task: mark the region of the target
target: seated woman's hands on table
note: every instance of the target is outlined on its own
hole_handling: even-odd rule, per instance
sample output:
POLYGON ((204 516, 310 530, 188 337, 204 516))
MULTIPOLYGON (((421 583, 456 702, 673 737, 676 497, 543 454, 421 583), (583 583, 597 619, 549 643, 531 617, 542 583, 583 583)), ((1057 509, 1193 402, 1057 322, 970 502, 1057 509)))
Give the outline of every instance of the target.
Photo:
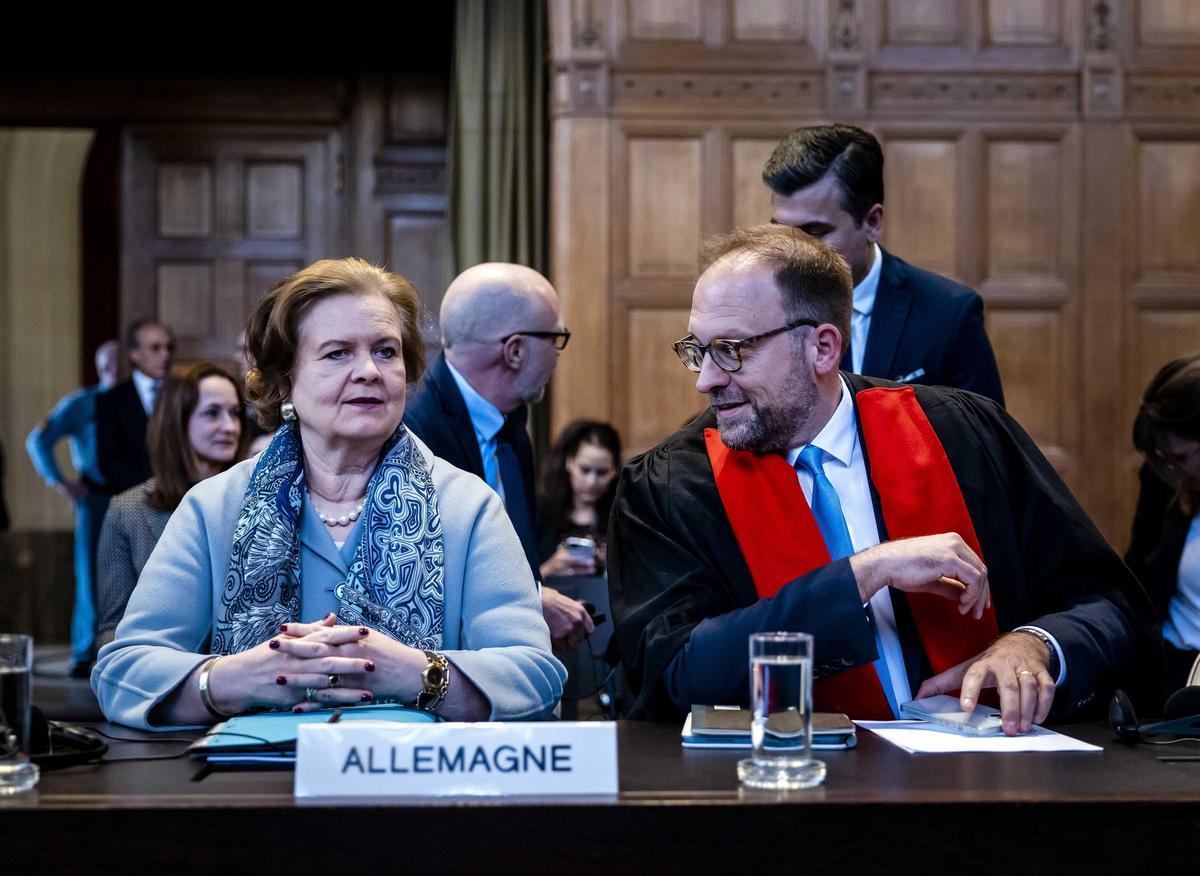
POLYGON ((423 652, 407 646, 382 633, 364 627, 339 626, 333 613, 314 623, 290 623, 282 626, 279 635, 246 651, 222 657, 213 667, 210 683, 213 700, 219 709, 233 714, 253 707, 290 708, 299 713, 329 706, 366 704, 379 697, 394 697, 412 701, 423 687, 421 678, 428 661, 423 652), (309 689, 315 690, 310 700, 307 695, 309 689))

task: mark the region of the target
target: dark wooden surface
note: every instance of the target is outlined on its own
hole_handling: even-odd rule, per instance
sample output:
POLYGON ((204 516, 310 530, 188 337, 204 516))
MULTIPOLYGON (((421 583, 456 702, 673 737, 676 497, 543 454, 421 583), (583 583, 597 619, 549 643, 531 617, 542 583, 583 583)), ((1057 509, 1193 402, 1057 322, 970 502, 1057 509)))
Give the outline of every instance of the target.
MULTIPOLYGON (((1161 747, 1117 745, 1101 724, 1064 728, 1074 736, 1105 745, 1104 753, 911 756, 864 732, 855 751, 821 753, 830 770, 823 788, 782 795, 738 792, 735 751, 684 751, 675 727, 625 723, 619 726, 621 794, 612 799, 400 800, 347 803, 296 803, 290 772, 228 772, 193 781, 198 765, 186 759, 83 766, 44 775, 36 794, 0 802, 0 829, 6 873, 81 868, 97 871, 222 869, 228 871, 279 869, 285 860, 302 870, 320 870, 327 854, 350 855, 359 871, 394 869, 398 861, 458 871, 561 868, 569 872, 722 869, 764 866, 854 872, 908 870, 959 871, 970 860, 972 873, 1061 868, 1072 870, 1100 855, 1106 865, 1194 863, 1196 838, 1200 836, 1200 763, 1161 763, 1157 754, 1200 754, 1200 742, 1161 747)), ((110 758, 172 753, 183 743, 111 743, 110 758)), ((145 734, 101 724, 107 732, 132 738, 145 734)))

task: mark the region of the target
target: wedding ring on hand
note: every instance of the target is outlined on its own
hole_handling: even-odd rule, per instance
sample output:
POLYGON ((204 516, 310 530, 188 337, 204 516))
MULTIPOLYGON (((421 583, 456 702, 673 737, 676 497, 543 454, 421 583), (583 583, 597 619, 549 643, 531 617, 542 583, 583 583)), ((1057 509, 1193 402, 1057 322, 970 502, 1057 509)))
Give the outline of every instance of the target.
POLYGON ((1017 676, 1019 678, 1022 676, 1028 676, 1032 677, 1035 675, 1032 671, 1025 669, 1018 671, 1017 676))
POLYGON ((319 688, 309 687, 306 688, 305 699, 310 702, 317 702, 316 696, 319 692, 319 688))
POLYGON ((328 676, 328 686, 331 688, 337 688, 340 684, 340 678, 337 674, 332 674, 328 676))

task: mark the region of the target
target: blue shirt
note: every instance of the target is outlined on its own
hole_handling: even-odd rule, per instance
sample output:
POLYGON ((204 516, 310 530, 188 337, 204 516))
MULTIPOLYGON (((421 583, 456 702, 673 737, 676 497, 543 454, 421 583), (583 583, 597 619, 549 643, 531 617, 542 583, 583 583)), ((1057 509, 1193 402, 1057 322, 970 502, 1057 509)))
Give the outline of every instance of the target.
POLYGON ((54 448, 62 438, 68 437, 72 464, 78 473, 93 482, 103 484, 105 480, 99 467, 95 416, 97 395, 102 391, 98 385, 81 388, 63 397, 49 414, 44 425, 34 428, 26 440, 26 448, 35 468, 49 486, 56 486, 64 481, 54 456, 54 448))
POLYGON ((484 468, 484 480, 504 499, 504 492, 500 477, 496 455, 497 445, 496 436, 505 423, 505 415, 494 405, 476 391, 447 359, 447 367, 461 393, 472 423, 484 468))

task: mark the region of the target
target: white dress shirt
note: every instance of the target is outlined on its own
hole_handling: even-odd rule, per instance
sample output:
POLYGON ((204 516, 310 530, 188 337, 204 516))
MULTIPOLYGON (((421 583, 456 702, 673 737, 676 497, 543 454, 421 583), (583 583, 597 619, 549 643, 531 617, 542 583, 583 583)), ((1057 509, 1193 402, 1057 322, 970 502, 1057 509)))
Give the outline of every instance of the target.
POLYGON ((851 325, 851 349, 852 371, 861 375, 872 315, 882 268, 882 251, 877 243, 872 245, 872 265, 860 283, 855 286, 853 290, 851 325))
POLYGON ((497 447, 496 436, 505 423, 505 416, 499 409, 475 390, 466 379, 447 359, 446 365, 461 393, 470 417, 484 468, 484 479, 501 498, 505 498, 496 455, 497 447))
POLYGON ((162 381, 151 378, 135 367, 131 374, 133 383, 143 407, 148 416, 152 413, 156 397, 161 387, 162 381))
MULTIPOLYGON (((877 545, 880 539, 864 457, 858 435, 857 420, 848 387, 842 379, 842 393, 838 406, 824 427, 810 443, 824 451, 823 470, 836 491, 855 552, 877 545)), ((889 588, 883 587, 871 598, 870 603, 883 648, 883 657, 889 673, 891 686, 898 704, 909 702, 912 698, 889 588)), ((813 476, 802 468, 797 468, 797 476, 805 497, 812 504, 813 476)), ((788 450, 786 459, 794 468, 802 450, 803 446, 788 450)))

